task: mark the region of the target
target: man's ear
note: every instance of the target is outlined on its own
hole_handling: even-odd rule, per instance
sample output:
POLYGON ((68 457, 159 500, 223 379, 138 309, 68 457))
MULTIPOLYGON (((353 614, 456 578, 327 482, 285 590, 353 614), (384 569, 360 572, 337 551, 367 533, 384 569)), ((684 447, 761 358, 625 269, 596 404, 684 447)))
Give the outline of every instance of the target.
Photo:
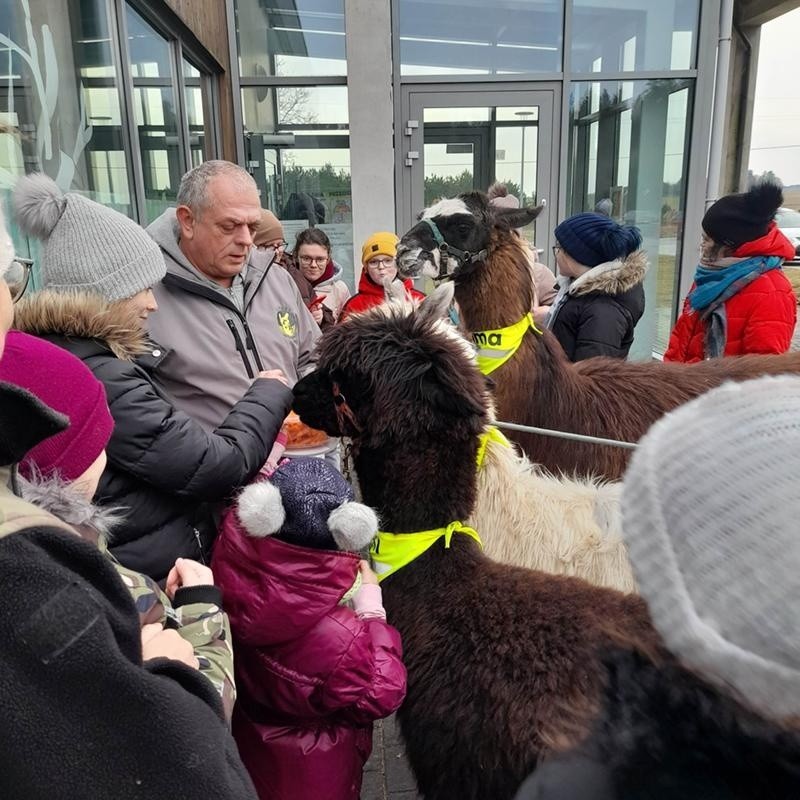
POLYGON ((194 235, 194 228, 195 216, 191 208, 185 205, 179 205, 176 209, 176 218, 179 226, 181 238, 186 239, 192 239, 194 235))

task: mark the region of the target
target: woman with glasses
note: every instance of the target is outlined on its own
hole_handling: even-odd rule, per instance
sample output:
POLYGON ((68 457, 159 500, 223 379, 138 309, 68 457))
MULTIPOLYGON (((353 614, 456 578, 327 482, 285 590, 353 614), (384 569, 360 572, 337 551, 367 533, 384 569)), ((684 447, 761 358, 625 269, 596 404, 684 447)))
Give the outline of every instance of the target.
POLYGON ((570 361, 575 362, 598 355, 626 359, 632 343, 634 329, 644 311, 645 301, 643 282, 647 266, 647 255, 641 248, 642 239, 638 228, 620 225, 608 217, 597 213, 587 212, 571 216, 555 228, 556 243, 553 250, 559 273, 559 292, 547 317, 546 325, 555 335, 570 361))
POLYGON ((315 295, 309 307, 313 317, 323 330, 336 322, 350 297, 350 291, 345 282, 340 279, 342 268, 331 257, 331 244, 326 234, 318 228, 313 227, 300 231, 297 235, 293 252, 293 256, 300 271, 313 288, 315 295))
MULTIPOLYGON (((363 245, 361 257, 363 268, 357 293, 345 305, 340 316, 340 321, 349 314, 364 311, 385 301, 385 283, 400 280, 395 262, 398 237, 392 232, 378 232, 369 237, 363 245)), ((412 300, 420 300, 424 298, 423 294, 415 289, 411 280, 404 280, 404 284, 407 297, 412 300)))

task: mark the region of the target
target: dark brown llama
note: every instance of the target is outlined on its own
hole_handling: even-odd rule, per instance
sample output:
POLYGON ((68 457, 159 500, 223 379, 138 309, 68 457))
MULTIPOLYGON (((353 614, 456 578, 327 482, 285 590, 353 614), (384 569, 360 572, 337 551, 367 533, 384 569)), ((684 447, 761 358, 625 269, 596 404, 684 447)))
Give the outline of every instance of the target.
MULTIPOLYGON (((490 374, 494 382, 498 420, 631 442, 637 442, 655 421, 669 411, 726 380, 740 381, 762 375, 800 372, 800 353, 777 356, 750 356, 712 360, 694 364, 625 361, 601 356, 571 364, 553 334, 528 329, 515 356, 490 374)), ((531 309, 533 288, 528 261, 521 241, 512 231, 532 221, 542 208, 500 209, 489 205, 485 195, 474 191, 438 203, 425 211, 422 220, 404 235, 398 248, 398 265, 403 276, 425 274, 452 277, 463 326, 472 334, 503 328, 521 321, 531 309), (447 246, 437 241, 437 233, 447 246)), ((533 461, 553 472, 618 480, 623 476, 631 450, 581 443, 537 434, 509 433, 533 461)))
MULTIPOLYGON (((448 548, 441 537, 408 565, 385 577, 382 584, 388 619, 401 633, 408 676, 407 698, 398 713, 408 755, 421 793, 429 800, 510 800, 523 780, 562 731, 561 708, 595 701, 604 674, 598 656, 616 634, 652 644, 654 636, 643 601, 634 596, 592 586, 575 578, 547 574, 490 561, 471 537, 455 532, 448 548)), ((436 297, 427 300, 418 312, 387 306, 356 316, 326 333, 319 345, 316 370, 295 385, 295 409, 306 424, 353 439, 355 463, 365 502, 377 510, 384 530, 403 533, 429 531, 469 517, 476 497, 476 454, 491 402, 484 377, 476 369, 469 344, 435 315, 436 297)))

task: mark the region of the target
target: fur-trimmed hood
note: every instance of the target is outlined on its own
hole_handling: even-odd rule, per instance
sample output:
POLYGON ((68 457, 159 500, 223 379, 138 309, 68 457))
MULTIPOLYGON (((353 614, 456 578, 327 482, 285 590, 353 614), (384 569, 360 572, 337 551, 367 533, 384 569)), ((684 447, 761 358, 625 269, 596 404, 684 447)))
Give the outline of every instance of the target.
POLYGON ((98 544, 104 551, 113 529, 123 518, 122 509, 102 508, 94 505, 82 495, 73 489, 58 476, 45 477, 39 474, 34 474, 28 479, 18 476, 18 486, 21 497, 28 502, 46 511, 71 526, 80 533, 81 537, 98 544))
POLYGON ((571 282, 567 291, 569 295, 577 296, 594 292, 600 292, 611 295, 619 295, 631 289, 642 282, 648 267, 647 255, 645 251, 640 249, 630 254, 626 258, 600 264, 591 269, 571 282))
POLYGON ((62 336, 68 338, 97 340, 105 344, 117 358, 131 362, 138 356, 150 352, 147 334, 135 312, 119 303, 110 303, 98 295, 90 293, 65 293, 43 290, 23 299, 15 308, 14 327, 26 333, 42 337, 62 336))

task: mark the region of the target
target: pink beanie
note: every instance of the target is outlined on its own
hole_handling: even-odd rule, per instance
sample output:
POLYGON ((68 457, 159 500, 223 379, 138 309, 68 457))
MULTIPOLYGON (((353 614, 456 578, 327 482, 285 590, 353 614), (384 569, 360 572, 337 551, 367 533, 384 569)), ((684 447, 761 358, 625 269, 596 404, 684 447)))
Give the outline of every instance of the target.
POLYGON ((5 348, 0 365, 0 380, 19 386, 29 391, 48 406, 70 418, 70 426, 64 431, 45 440, 28 452, 19 466, 23 476, 29 477, 34 466, 46 477, 58 473, 67 483, 76 480, 91 466, 106 446, 112 434, 114 423, 107 405, 104 387, 82 361, 67 351, 42 339, 12 330, 7 336, 5 348))

